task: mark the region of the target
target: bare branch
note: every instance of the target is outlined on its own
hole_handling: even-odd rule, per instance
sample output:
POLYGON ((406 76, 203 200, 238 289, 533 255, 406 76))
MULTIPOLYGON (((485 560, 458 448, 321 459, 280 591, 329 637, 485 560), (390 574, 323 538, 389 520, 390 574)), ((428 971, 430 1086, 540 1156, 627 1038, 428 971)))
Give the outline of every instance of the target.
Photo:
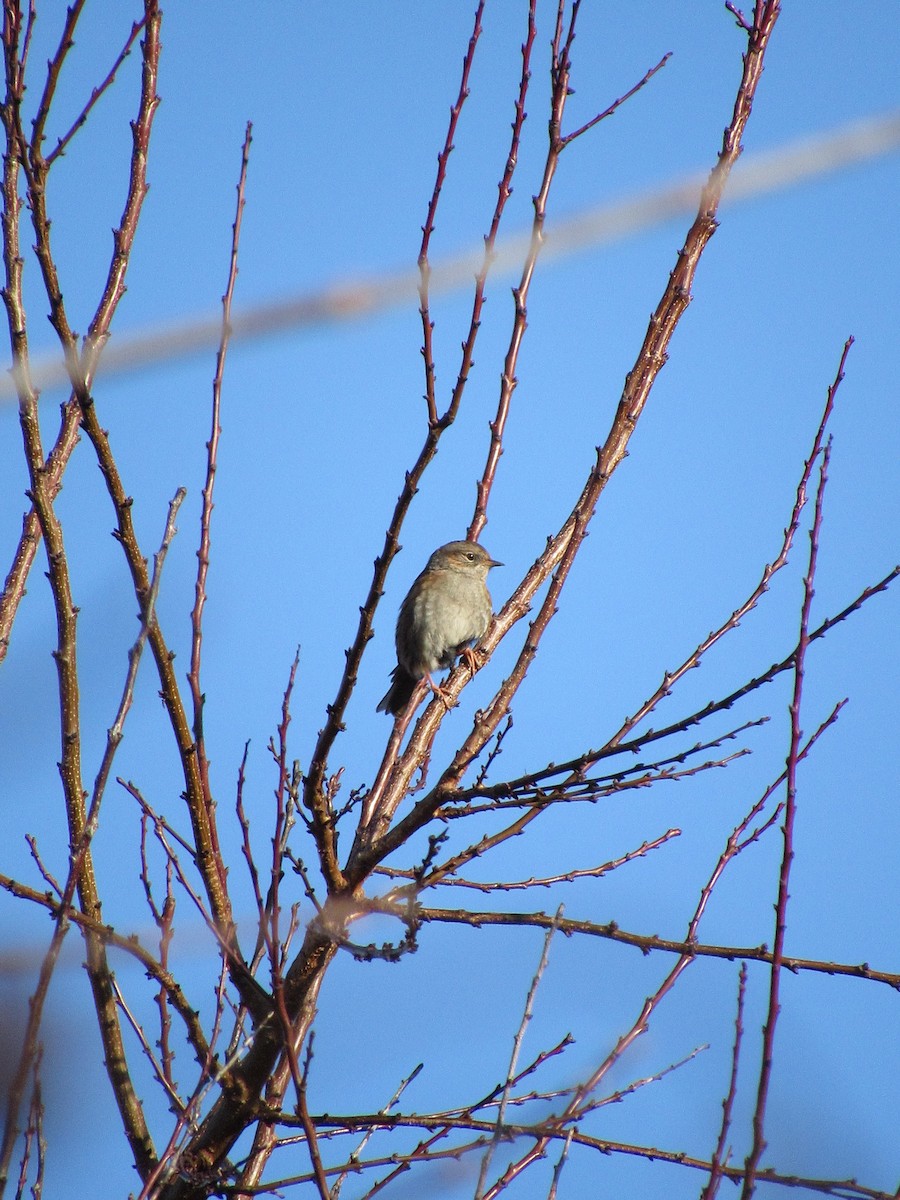
POLYGON ((743 1018, 747 976, 746 963, 742 963, 739 974, 737 1013, 735 1021, 735 1036, 732 1053, 731 1073, 727 1093, 722 1103, 723 1113, 719 1136, 713 1155, 709 1181, 703 1191, 700 1200, 714 1200, 718 1193, 723 1165, 727 1163, 726 1146, 737 1089, 737 1078, 741 1044, 744 1030, 743 1018))
MULTIPOLYGON (((548 964, 551 941, 556 930, 556 924, 547 930, 538 966, 528 991, 522 1017, 513 1042, 513 1047, 497 1112, 495 1135, 482 1158, 478 1179, 475 1190, 475 1200, 481 1200, 494 1153, 501 1137, 501 1132, 506 1120, 506 1114, 514 1079, 517 1072, 519 1055, 526 1030, 531 1020, 538 987, 548 964)), ((562 916, 562 906, 557 911, 557 918, 562 916)))
MULTIPOLYGON (((655 951, 671 954, 718 958, 731 962, 741 960, 771 965, 772 953, 766 946, 748 947, 708 944, 635 933, 621 929, 615 922, 600 924, 565 917, 557 923, 559 930, 567 936, 578 934, 602 938, 638 949, 645 955, 655 951)), ((423 923, 435 921, 479 927, 484 926, 531 926, 548 929, 554 920, 552 915, 543 912, 533 913, 446 909, 430 907, 420 907, 416 913, 423 923)), ((806 971, 882 983, 900 992, 900 973, 883 971, 871 968, 868 963, 851 964, 786 956, 783 960, 784 968, 794 973, 806 971)), ((372 901, 373 909, 380 912, 380 902, 372 901)), ((393 912, 386 904, 383 911, 393 912)))
MULTIPOLYGON (((147 188, 146 170, 152 124, 159 101, 157 91, 161 16, 157 0, 144 0, 144 23, 146 35, 142 44, 142 82, 137 117, 132 123, 133 144, 126 201, 118 228, 114 232, 114 247, 104 291, 90 325, 85 353, 78 377, 89 390, 98 353, 108 339, 112 318, 125 290, 125 278, 147 188)), ((21 257, 18 252, 18 172, 25 142, 19 114, 24 86, 24 72, 27 44, 34 20, 30 17, 22 63, 16 57, 16 42, 7 13, 4 19, 8 92, 4 118, 7 146, 3 191, 4 225, 4 259, 7 269, 6 305, 13 351, 14 387, 34 388, 25 330, 25 319, 21 299, 21 257)), ((42 533, 37 513, 34 508, 23 517, 23 529, 0 600, 0 661, 5 657, 13 624, 42 533)), ((59 434, 45 464, 48 493, 52 501, 57 496, 68 460, 78 439, 80 408, 73 396, 63 408, 59 434)), ((63 372, 70 379, 74 347, 70 347, 63 372)), ((47 234, 46 219, 38 230, 39 245, 47 234)), ((50 250, 47 244, 43 256, 46 261, 50 250)), ((35 137, 42 129, 36 126, 35 137)))
MULTIPOLYGON (((654 315, 635 366, 629 374, 610 432, 570 516, 503 607, 482 642, 482 653, 486 658, 529 609, 537 590, 553 575, 537 615, 532 620, 516 664, 433 789, 393 829, 386 828, 406 792, 417 763, 425 760, 446 709, 432 702, 418 722, 383 800, 379 828, 386 830, 373 846, 359 845, 348 863, 348 875, 353 884, 430 820, 505 717, 556 608, 557 599, 606 483, 626 454, 628 443, 667 355, 667 347, 690 300, 690 288, 701 256, 715 230, 718 207, 731 169, 741 153, 741 141, 761 74, 764 55, 778 14, 777 4, 765 5, 751 47, 745 56, 731 123, 725 131, 722 150, 701 197, 700 208, 654 315)), ((469 673, 457 668, 443 687, 450 701, 458 695, 469 673)), ((562 52, 559 59, 560 71, 568 75, 568 60, 562 52)), ((556 97, 554 111, 561 119, 564 97, 556 97)))
POLYGON ((198 569, 195 587, 195 601, 191 616, 192 637, 189 682, 193 705, 193 728, 199 769, 206 805, 211 806, 212 799, 203 727, 204 696, 201 689, 202 622, 206 599, 206 585, 210 559, 210 529, 213 506, 213 497, 220 433, 221 394, 230 332, 231 310, 238 269, 238 255, 245 198, 246 179, 252 135, 252 124, 248 122, 245 132, 237 191, 236 215, 233 223, 230 261, 226 289, 222 299, 222 332, 217 357, 212 393, 212 424, 210 438, 207 444, 207 469, 202 498, 199 547, 197 551, 198 569))
POLYGON ((146 16, 133 24, 130 32, 122 49, 104 80, 92 90, 91 96, 66 134, 59 138, 55 147, 46 157, 46 164, 49 168, 58 156, 63 154, 75 135, 85 124, 93 108, 100 98, 113 85, 118 70, 129 55, 139 34, 145 28, 146 16))
POLYGON ((438 164, 434 187, 422 231, 422 240, 418 258, 420 314, 423 328, 423 342, 422 351, 425 373, 425 395, 429 426, 433 427, 438 423, 437 403, 435 391, 435 368, 433 346, 433 324, 429 307, 429 281, 431 270, 429 262, 429 249, 434 230, 437 207, 446 177, 449 158, 454 148, 454 138, 463 106, 469 95, 469 78, 477 46, 482 30, 484 0, 479 0, 475 13, 473 29, 464 58, 458 96, 451 108, 447 133, 443 147, 438 156, 438 164))
POLYGON ((657 64, 649 69, 642 78, 625 93, 614 101, 603 111, 574 131, 561 139, 561 149, 563 149, 596 125, 611 116, 629 99, 642 89, 650 80, 656 74, 665 66, 671 57, 671 52, 667 52, 657 64))
MULTIPOLYGON (((768 1010, 764 1030, 757 1098, 753 1119, 753 1144, 747 1160, 742 1193, 743 1200, 750 1200, 755 1191, 756 1175, 761 1157, 767 1145, 764 1132, 766 1109, 774 1055, 775 1032, 780 1011, 780 983, 783 964, 791 865, 794 858, 794 830, 796 814, 797 769, 802 757, 802 733, 800 719, 806 653, 809 645, 809 622, 816 573, 819 537, 823 518, 823 505, 830 455, 830 441, 823 449, 813 523, 810 533, 810 549, 801 610, 799 638, 795 654, 793 695, 790 706, 790 743, 786 771, 785 818, 783 828, 783 851, 775 910, 776 915, 769 989, 768 1010)), ((838 386, 837 380, 830 391, 832 397, 838 386)))

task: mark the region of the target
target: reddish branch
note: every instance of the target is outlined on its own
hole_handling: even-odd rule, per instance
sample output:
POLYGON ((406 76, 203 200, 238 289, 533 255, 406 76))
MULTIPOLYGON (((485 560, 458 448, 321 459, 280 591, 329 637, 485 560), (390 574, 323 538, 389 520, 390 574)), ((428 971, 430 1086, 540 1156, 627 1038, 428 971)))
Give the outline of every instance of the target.
MULTIPOLYGON (((525 112, 524 105, 530 79, 530 64, 535 0, 529 0, 529 31, 522 49, 522 67, 510 148, 498 189, 498 197, 485 243, 484 259, 476 277, 472 311, 468 332, 463 344, 460 370, 447 409, 438 416, 434 401, 434 367, 431 349, 431 321, 428 304, 428 251, 438 203, 461 106, 468 92, 468 78, 480 32, 481 4, 476 11, 476 19, 463 67, 463 74, 458 99, 451 111, 448 133, 438 164, 438 172, 425 223, 419 259, 420 279, 420 303, 425 333, 423 350, 429 423, 425 441, 411 470, 406 474, 405 485, 397 501, 380 556, 375 560, 373 580, 360 613, 360 622, 352 645, 346 652, 346 665, 334 702, 328 706, 328 718, 317 739, 304 786, 304 804, 310 810, 318 806, 326 823, 334 821, 326 796, 327 763, 336 738, 343 729, 343 717, 353 691, 364 650, 373 635, 374 615, 384 590, 388 569, 399 549, 399 533, 425 471, 436 455, 440 438, 457 416, 473 359, 484 300, 484 288, 502 218, 511 192, 525 112)), ((327 861, 322 865, 329 889, 339 892, 348 886, 330 843, 319 847, 320 859, 325 849, 327 861)), ((396 754, 396 732, 390 739, 378 780, 387 773, 396 754)))
MULTIPOLYGON (((486 659, 516 623, 529 611, 537 591, 551 579, 545 597, 531 623, 516 664, 435 786, 398 825, 388 828, 419 764, 425 761, 447 708, 432 702, 420 719, 381 799, 380 836, 373 844, 360 843, 348 864, 348 876, 353 884, 363 879, 374 865, 402 845, 409 836, 428 823, 497 730, 525 676, 547 626, 554 615, 560 593, 607 481, 625 456, 630 438, 666 358, 668 345, 691 297, 690 290, 701 256, 716 228, 716 214, 730 172, 741 152, 741 141, 761 74, 765 52, 780 8, 774 1, 758 5, 755 29, 750 37, 731 122, 726 129, 718 160, 702 193, 699 209, 653 317, 638 358, 628 377, 609 435, 598 451, 597 460, 567 521, 547 546, 499 614, 482 642, 482 654, 486 659)), ((568 49, 574 35, 572 23, 563 37, 561 7, 554 47, 554 83, 568 89, 568 49)), ((451 701, 457 696, 470 674, 457 668, 442 688, 451 701)), ((554 121, 561 119, 565 97, 553 96, 554 121)), ((573 6, 572 22, 577 14, 577 6, 573 6)))
MULTIPOLYGON (((790 705, 790 738, 786 772, 785 818, 783 828, 783 850, 775 909, 775 929, 771 966, 767 1017, 764 1025, 760 1073, 753 1122, 753 1143, 747 1162, 741 1200, 750 1200, 755 1191, 756 1175, 761 1157, 767 1145, 765 1134, 765 1117, 773 1064, 775 1034, 780 1008, 780 984, 784 961, 784 947, 791 866, 794 856, 794 830, 796 814, 797 770, 802 757, 802 735, 800 717, 806 653, 809 645, 809 624, 816 572, 819 537, 822 523, 824 498, 830 454, 830 442, 823 450, 813 523, 810 532, 810 550, 801 611, 799 637, 795 656, 793 693, 790 705)), ((832 400, 841 378, 840 372, 829 394, 832 400)))
MULTIPOLYGON (((363 1159, 355 1157, 325 1170, 331 1177, 391 1167, 391 1174, 382 1184, 403 1176, 412 1166, 462 1160, 465 1156, 484 1151, 494 1127, 493 1122, 464 1113, 410 1114, 320 1114, 312 1117, 323 1137, 322 1130, 397 1129, 422 1129, 431 1135, 411 1151, 363 1159), (454 1129, 483 1134, 473 1140, 435 1149, 454 1129)), ((530 1123, 508 1122, 502 1132, 509 1141, 544 1137, 556 1145, 567 1142, 605 1155, 616 1154, 710 1174, 713 1163, 681 1151, 614 1141, 591 1136, 577 1129, 559 1130, 549 1121, 530 1123)), ((793 1191, 803 1190, 847 1200, 895 1200, 897 1195, 862 1185, 854 1179, 828 1179, 785 1174, 772 1169, 759 1172, 759 1180, 793 1191)), ((307 1173, 278 1178, 252 1194, 268 1194, 273 1191, 312 1182, 313 1175, 307 1173)), ((740 1183, 744 1168, 725 1165, 721 1169, 722 1176, 735 1183, 740 1183)), ((299 1119, 292 1114, 280 1114, 285 1125, 297 1127, 299 1119)), ((384 1189, 377 1183, 365 1196, 374 1196, 384 1189)))
MULTIPOLYGON (((636 933, 621 929, 615 922, 604 924, 562 917, 555 925, 563 934, 596 937, 636 948, 646 955, 655 951, 672 954, 771 964, 773 960, 772 952, 764 945, 753 947, 707 944, 636 933)), ((423 922, 435 921, 479 928, 483 926, 520 926, 547 929, 554 925, 554 916, 543 912, 528 913, 493 910, 478 911, 429 907, 417 908, 415 916, 423 922)), ((784 968, 794 973, 805 971, 881 983, 900 992, 900 973, 877 970, 866 963, 856 964, 792 957, 782 959, 784 968)), ((400 917, 403 913, 389 902, 371 901, 371 909, 400 917)))
POLYGON ((726 1161, 727 1142, 737 1090, 737 1079, 741 1045, 744 1031, 743 1020, 747 975, 746 963, 742 963, 739 975, 737 1009, 729 1086, 722 1104, 723 1114, 719 1135, 713 1155, 709 1181, 701 1194, 700 1200, 715 1200, 726 1161))
MULTIPOLYGON (((144 0, 142 59, 141 91, 136 118, 131 124, 133 145, 126 198, 120 222, 113 234, 113 251, 104 290, 89 327, 78 375, 89 390, 100 352, 108 340, 112 319, 125 290, 125 278, 143 204, 147 191, 146 170, 152 124, 159 102, 157 91, 160 13, 157 0, 144 0)), ((48 169, 57 156, 58 148, 45 159, 40 156, 45 117, 34 125, 33 151, 22 131, 21 110, 28 37, 33 24, 30 18, 21 60, 17 56, 17 35, 21 17, 17 4, 4 7, 4 47, 7 87, 6 117, 7 151, 4 166, 4 260, 18 240, 19 205, 17 187, 18 165, 28 163, 38 188, 45 188, 48 169)), ((23 529, 0 600, 0 662, 5 657, 13 623, 42 534, 37 512, 34 507, 23 517, 23 529)), ((60 430, 44 465, 48 494, 54 501, 79 434, 80 408, 74 396, 63 406, 60 430)), ((28 362, 24 312, 21 306, 20 276, 22 261, 19 257, 16 271, 20 281, 4 297, 10 324, 14 377, 28 384, 28 362)), ((43 95, 44 104, 49 104, 64 55, 71 49, 71 38, 62 37, 57 56, 51 63, 43 95)), ((74 369, 78 351, 71 331, 64 333, 63 348, 70 370, 74 369)), ((99 90, 111 85, 119 64, 118 60, 99 90)), ((45 213, 38 244, 49 232, 45 213)), ((49 259, 49 242, 41 258, 49 259)), ((55 293, 58 308, 62 302, 57 289, 55 293)))
POLYGON ((146 16, 133 24, 123 47, 106 77, 98 86, 93 89, 90 97, 65 135, 59 138, 55 147, 46 157, 46 165, 50 167, 56 158, 62 155, 76 134, 85 124, 93 108, 102 96, 114 83, 118 70, 129 55, 138 36, 145 26, 146 16))
MULTIPOLYGON (((446 175, 449 158, 454 148, 454 138, 463 106, 469 95, 469 77, 482 27, 482 22, 485 0, 479 0, 476 10, 473 29, 463 61, 462 72, 458 96, 450 111, 450 117, 444 145, 438 156, 438 164, 434 187, 422 232, 422 240, 418 258, 420 311, 423 328, 423 344, 422 351, 425 373, 425 396, 430 428, 438 424, 437 402, 435 392, 435 368, 433 350, 433 322, 430 315, 429 298, 430 263, 428 257, 438 204, 446 175)), ((477 287, 483 287, 483 278, 477 287)))
MULTIPOLYGON (((55 653, 60 701, 61 758, 60 767, 66 807, 72 868, 54 943, 61 942, 70 895, 77 889, 81 910, 94 921, 100 920, 100 901, 89 847, 92 825, 86 807, 82 776, 76 626, 77 609, 73 600, 62 528, 53 507, 56 490, 47 475, 39 427, 36 394, 29 381, 27 335, 22 300, 18 226, 20 208, 18 194, 19 168, 24 172, 36 240, 35 247, 50 305, 50 318, 63 343, 68 360, 74 353, 74 342, 67 323, 49 240, 49 223, 45 207, 46 168, 40 155, 42 131, 60 67, 71 44, 71 36, 84 0, 70 7, 59 50, 49 65, 47 81, 30 143, 23 134, 21 107, 25 89, 24 74, 18 52, 21 15, 16 5, 4 5, 3 36, 6 82, 2 118, 6 140, 3 193, 3 249, 6 277, 4 300, 9 321, 24 447, 31 485, 29 494, 47 553, 50 586, 57 619, 58 639, 55 653)), ((145 1176, 155 1164, 155 1152, 128 1070, 104 943, 91 931, 86 936, 89 977, 102 1036, 107 1070, 138 1171, 145 1176)), ((59 946, 50 945, 41 986, 46 990, 59 946)), ((7 1143, 16 1115, 11 1111, 4 1138, 2 1175, 5 1180, 8 1167, 7 1143)), ((95 821, 100 797, 95 796, 90 816, 95 821)))
MULTIPOLYGON (((503 437, 517 380, 516 372, 520 350, 527 326, 527 300, 539 253, 543 244, 549 194, 562 151, 571 143, 613 113, 624 103, 644 87, 669 59, 668 53, 636 84, 601 113, 572 133, 563 136, 562 121, 566 102, 570 93, 569 82, 571 67, 570 55, 579 3, 573 4, 569 30, 565 43, 561 45, 563 8, 560 3, 553 46, 551 76, 553 83, 548 149, 541 185, 533 200, 534 214, 530 243, 518 286, 512 290, 515 308, 512 332, 505 359, 497 410, 490 427, 491 434, 486 463, 477 486, 476 505, 467 535, 472 540, 477 540, 487 521, 487 507, 502 452, 503 437)), ((517 120, 524 120, 524 90, 517 105, 517 120)), ((534 37, 533 10, 529 27, 530 40, 534 37)))
POLYGON ((201 687, 202 620, 207 597, 206 584, 210 560, 210 531, 219 440, 221 433, 220 421, 222 384, 231 328, 231 310, 238 269, 238 257, 252 129, 248 121, 245 132, 237 191, 236 213, 232 228, 232 240, 227 284, 222 300, 222 327, 212 391, 212 410, 210 439, 207 443, 207 472, 202 494, 199 547, 197 551, 198 567, 195 589, 195 601, 191 615, 191 663, 188 677, 193 706, 193 730, 200 776, 206 804, 210 808, 212 801, 203 725, 203 711, 205 700, 201 687))

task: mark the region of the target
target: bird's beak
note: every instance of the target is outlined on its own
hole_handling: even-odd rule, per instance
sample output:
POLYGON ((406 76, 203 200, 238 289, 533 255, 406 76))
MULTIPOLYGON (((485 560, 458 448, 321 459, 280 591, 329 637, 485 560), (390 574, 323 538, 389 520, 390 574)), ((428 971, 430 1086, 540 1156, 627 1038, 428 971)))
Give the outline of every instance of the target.
POLYGON ((506 565, 496 560, 491 559, 489 562, 489 569, 496 567, 500 567, 506 565))

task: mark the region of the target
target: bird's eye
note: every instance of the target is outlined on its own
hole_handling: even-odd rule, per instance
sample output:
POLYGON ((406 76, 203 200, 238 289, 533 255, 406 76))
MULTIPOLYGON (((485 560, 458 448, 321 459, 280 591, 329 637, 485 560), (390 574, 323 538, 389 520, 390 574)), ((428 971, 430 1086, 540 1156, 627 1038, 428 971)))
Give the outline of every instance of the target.
POLYGON ((472 552, 468 552, 467 551, 466 556, 469 561, 474 561, 475 557, 474 553, 472 552))

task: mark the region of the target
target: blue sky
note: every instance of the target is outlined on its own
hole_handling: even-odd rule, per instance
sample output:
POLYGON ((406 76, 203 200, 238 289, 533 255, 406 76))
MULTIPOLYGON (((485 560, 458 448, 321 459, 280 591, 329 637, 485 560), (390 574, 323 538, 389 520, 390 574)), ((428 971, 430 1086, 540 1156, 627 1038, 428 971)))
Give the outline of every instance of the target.
MULTIPOLYGON (((612 480, 516 709, 501 768, 511 776, 600 744, 749 592, 777 548, 844 340, 856 336, 838 404, 813 620, 835 612, 898 561, 898 155, 723 210, 687 312, 624 463, 612 480)), ((215 310, 225 284, 243 125, 254 122, 236 308, 413 265, 474 5, 275 3, 253 17, 232 0, 168 6, 148 198, 113 336, 215 310)), ((251 739, 247 799, 260 847, 267 848, 274 776, 266 751, 295 649, 301 646, 291 752, 304 762, 334 692, 395 499, 425 433, 416 297, 384 313, 233 346, 226 373, 204 660, 207 738, 229 853, 238 845, 229 813, 243 744, 251 739)), ((491 575, 498 607, 568 513, 600 443, 688 225, 678 218, 615 244, 537 268, 510 425, 483 541, 506 566, 491 575)), ((897 595, 888 593, 810 652, 802 725, 810 732, 844 695, 851 701, 802 771, 787 952, 897 970, 897 595)), ((377 1109, 417 1061, 427 1065, 407 1097, 410 1110, 465 1102, 502 1078, 542 935, 432 926, 399 967, 338 960, 322 991, 310 1104, 314 1110, 377 1109)), ((583 5, 575 48, 569 128, 605 107, 670 50, 671 62, 636 98, 565 153, 551 199, 547 234, 563 216, 713 165, 739 76, 743 37, 720 3, 583 5)), ((499 907, 550 911, 678 938, 729 832, 785 762, 789 681, 786 675, 715 725, 715 733, 765 714, 770 723, 740 739, 754 752, 728 769, 593 807, 571 807, 503 850, 492 865, 498 879, 526 879, 607 861, 677 825, 681 838, 597 882, 496 898, 499 907)), ((786 980, 766 1159, 783 1171, 896 1187, 897 995, 881 985, 806 975, 786 980)), ((157 547, 174 489, 188 487, 160 598, 161 621, 186 673, 213 355, 96 381, 95 398, 119 460, 146 553, 157 547)), ((375 709, 393 661, 393 619, 405 591, 435 545, 463 535, 473 507, 511 321, 510 277, 492 281, 466 403, 415 499, 336 756, 350 788, 372 780, 389 728, 375 709)), ((745 140, 748 156, 897 106, 897 30, 891 8, 828 3, 784 6, 745 140)), ((693 1062, 595 1117, 595 1134, 708 1156, 715 1140, 730 1056, 737 966, 695 963, 613 1079, 618 1087, 710 1044, 693 1062)), ((23 835, 35 832, 52 870, 66 869, 58 782, 53 612, 39 560, 0 677, 0 796, 8 832, 2 870, 35 882, 23 835)), ((73 456, 60 502, 78 604, 87 776, 92 778, 120 692, 137 611, 100 475, 86 441, 73 456)), ((54 173, 49 204, 70 320, 83 331, 95 306, 124 192, 139 60, 132 58, 54 173)), ((49 1195, 81 1195, 101 1162, 113 1196, 134 1187, 106 1084, 75 938, 51 993, 47 1048, 65 1047, 67 1072, 47 1071, 50 1143, 49 1195)), ((508 140, 526 14, 509 1, 490 4, 436 224, 435 258, 476 245, 488 226, 508 140)), ((574 1033, 577 1045, 545 1080, 560 1087, 601 1059, 671 964, 620 946, 555 941, 525 1053, 574 1033)), ((680 685, 652 723, 677 719, 784 657, 795 645, 806 537, 760 607, 680 685)), ((701 933, 707 942, 770 943, 780 845, 775 829, 727 873, 701 933)), ((178 821, 180 781, 147 659, 116 770, 178 821)), ((564 1170, 559 1195, 697 1196, 701 1175, 581 1151, 564 1170)), ((151 936, 137 900, 133 802, 112 788, 96 848, 108 920, 151 936)), ((527 125, 506 232, 526 230, 545 149, 551 5, 541 4, 527 125)), ((77 111, 128 33, 126 5, 89 4, 60 93, 67 116, 77 111)), ((26 485, 16 411, 0 407, 0 529, 8 563, 19 530, 26 485)), ((49 927, 45 917, 0 897, 4 949, 20 965, 7 986, 23 1004, 49 927)), ((746 1042, 733 1141, 738 1162, 746 1152, 765 1000, 766 972, 750 968, 746 1042)), ((472 300, 465 289, 434 301, 438 394, 447 403, 472 300)), ((175 955, 200 1005, 211 1000, 216 958, 207 933, 182 902, 175 955)), ((452 748, 512 661, 516 631, 446 721, 437 747, 452 748)), ((26 294, 35 353, 54 348, 30 261, 26 294)), ((51 52, 62 7, 40 14, 33 64, 51 52)), ((473 1180, 449 1169, 431 1186, 447 1197, 472 1194, 473 1180)), ((545 1196, 551 1168, 545 1165, 510 1194, 545 1196)), ((61 394, 46 394, 43 413, 49 442, 61 394)), ((493 903, 457 888, 434 903, 493 903)), ((139 971, 122 961, 120 979, 140 996, 139 971)), ((253 914, 239 862, 232 880, 253 914)))

